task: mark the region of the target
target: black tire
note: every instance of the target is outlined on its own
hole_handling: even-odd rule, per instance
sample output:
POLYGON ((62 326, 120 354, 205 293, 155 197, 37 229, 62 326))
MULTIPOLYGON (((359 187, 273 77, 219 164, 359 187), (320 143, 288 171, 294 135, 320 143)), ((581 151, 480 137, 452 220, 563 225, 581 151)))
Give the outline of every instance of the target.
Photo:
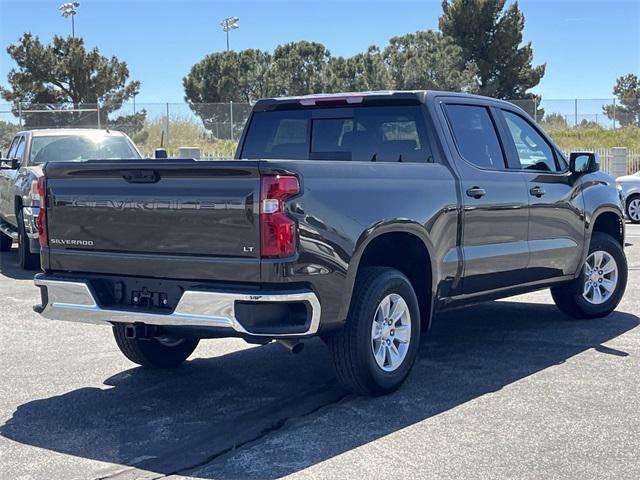
POLYGON ((12 246, 13 240, 12 238, 8 236, 1 232, 0 233, 0 251, 5 252, 10 251, 12 246))
POLYGON ((154 338, 147 339, 127 338, 125 335, 125 325, 117 323, 113 327, 113 332, 116 343, 122 353, 132 362, 144 367, 155 368, 166 368, 178 366, 186 360, 193 352, 199 343, 199 339, 195 338, 186 338, 176 339, 175 345, 168 345, 154 338))
POLYGON ((625 254, 619 242, 607 234, 596 232, 592 236, 588 255, 596 251, 603 251, 609 253, 616 262, 618 270, 617 283, 609 299, 598 305, 591 303, 583 297, 583 289, 585 285, 585 276, 583 268, 580 276, 571 282, 560 286, 551 288, 551 294, 556 305, 565 314, 576 319, 595 318, 605 317, 615 310, 622 298, 626 287, 628 275, 628 268, 625 254))
POLYGON ((31 253, 29 244, 30 242, 25 229, 23 214, 21 211, 18 215, 18 258, 20 267, 26 270, 40 270, 40 255, 31 253))
POLYGON ((633 219, 630 214, 630 206, 632 201, 640 198, 640 194, 634 194, 627 199, 625 209, 626 216, 628 220, 632 223, 636 224, 640 223, 640 218, 638 219, 633 219))
POLYGON ((405 275, 395 269, 383 267, 370 267, 362 270, 358 275, 352 297, 350 309, 345 326, 339 331, 329 337, 329 346, 337 378, 341 385, 356 394, 377 396, 389 393, 399 388, 409 374, 418 352, 420 335, 420 318, 418 302, 413 287, 405 275), (407 305, 411 317, 410 322, 411 328, 410 341, 405 358, 395 371, 388 372, 379 367, 374 357, 371 336, 373 322, 378 305, 386 296, 394 293, 400 295, 407 305))

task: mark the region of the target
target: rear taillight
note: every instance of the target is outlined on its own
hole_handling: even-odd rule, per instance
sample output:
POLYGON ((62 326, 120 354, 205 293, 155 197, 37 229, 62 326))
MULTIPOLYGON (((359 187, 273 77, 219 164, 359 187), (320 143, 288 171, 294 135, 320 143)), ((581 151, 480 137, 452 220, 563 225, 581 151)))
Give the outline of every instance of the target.
POLYGON ((298 179, 294 176, 282 175, 262 176, 261 189, 260 213, 261 235, 261 256, 265 258, 278 258, 291 256, 295 253, 296 241, 296 229, 295 222, 284 213, 284 200, 298 194, 300 190, 298 179))
POLYGON ((40 246, 48 246, 48 236, 47 213, 46 179, 46 177, 39 177, 37 183, 37 190, 39 197, 39 211, 37 219, 38 235, 40 246))

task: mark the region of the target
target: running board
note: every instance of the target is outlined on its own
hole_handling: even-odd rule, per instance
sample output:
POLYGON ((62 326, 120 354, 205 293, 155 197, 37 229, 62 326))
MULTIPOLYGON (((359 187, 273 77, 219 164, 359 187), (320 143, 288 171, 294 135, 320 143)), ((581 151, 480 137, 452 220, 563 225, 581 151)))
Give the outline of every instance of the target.
POLYGON ((1 232, 10 237, 17 242, 18 238, 18 234, 17 229, 8 223, 4 221, 0 220, 0 232, 1 232))

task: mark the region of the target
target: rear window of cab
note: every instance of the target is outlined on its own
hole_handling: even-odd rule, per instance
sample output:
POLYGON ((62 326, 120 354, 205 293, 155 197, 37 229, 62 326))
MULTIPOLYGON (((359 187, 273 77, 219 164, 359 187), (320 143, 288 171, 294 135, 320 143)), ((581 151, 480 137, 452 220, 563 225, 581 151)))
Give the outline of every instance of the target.
POLYGON ((240 157, 246 159, 280 159, 403 162, 432 162, 431 149, 428 142, 423 114, 419 106, 366 106, 341 110, 336 108, 331 116, 315 118, 311 110, 291 110, 255 112, 249 125, 240 157))

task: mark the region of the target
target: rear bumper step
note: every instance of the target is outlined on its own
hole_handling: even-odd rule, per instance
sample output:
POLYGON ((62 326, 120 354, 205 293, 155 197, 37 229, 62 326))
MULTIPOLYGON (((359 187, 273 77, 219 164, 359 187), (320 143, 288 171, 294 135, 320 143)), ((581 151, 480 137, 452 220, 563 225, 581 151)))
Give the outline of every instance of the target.
MULTIPOLYGON (((242 293, 190 290, 185 290, 174 311, 166 314, 141 311, 133 309, 115 309, 101 308, 87 281, 70 281, 39 273, 34 280, 35 285, 41 288, 42 304, 34 306, 34 310, 45 318, 83 323, 104 324, 123 323, 152 325, 170 327, 212 327, 220 329, 229 329, 243 335, 255 336, 280 337, 310 336, 317 332, 320 323, 321 309, 317 296, 311 291, 302 291, 272 294, 242 293), (288 304, 295 305, 306 304, 306 319, 303 329, 293 331, 289 328, 272 328, 262 325, 257 328, 245 327, 237 311, 247 311, 246 306, 253 304, 257 310, 266 304, 277 305, 288 304)), ((248 314, 249 323, 256 323, 250 320, 255 316, 255 311, 248 314)))

